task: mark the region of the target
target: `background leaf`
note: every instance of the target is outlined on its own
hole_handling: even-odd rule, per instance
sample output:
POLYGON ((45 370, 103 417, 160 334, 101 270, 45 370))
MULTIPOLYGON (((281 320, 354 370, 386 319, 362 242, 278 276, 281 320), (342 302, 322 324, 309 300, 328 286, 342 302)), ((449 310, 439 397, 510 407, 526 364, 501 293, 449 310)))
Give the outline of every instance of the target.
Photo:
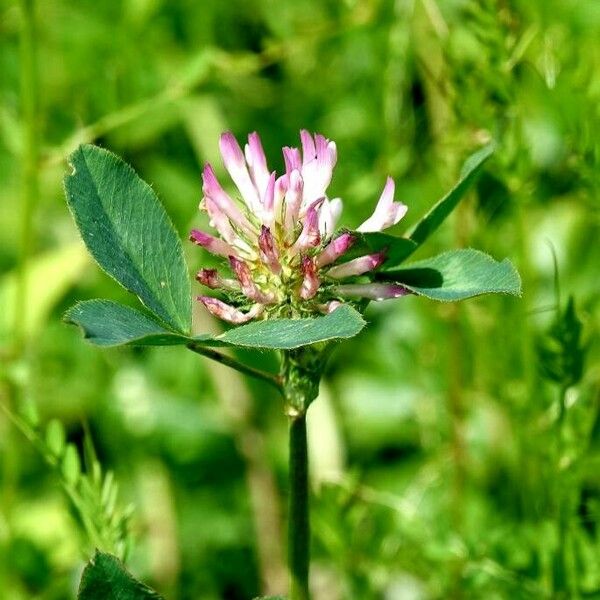
POLYGON ((78 600, 162 600, 161 596, 144 584, 138 581, 128 573, 121 562, 115 556, 97 551, 92 560, 87 564, 82 576, 78 596, 78 600))
POLYGON ((81 145, 68 159, 74 171, 65 178, 65 189, 68 203, 81 234, 89 250, 102 268, 126 288, 136 294, 145 305, 166 323, 181 332, 189 332, 191 325, 191 288, 180 241, 170 220, 153 190, 122 160, 110 152, 92 145, 81 145))
POLYGON ((471 249, 461 249, 443 253, 435 257, 412 263, 403 268, 379 272, 376 278, 401 283, 417 294, 431 299, 443 301, 455 301, 490 293, 503 293, 513 295, 521 295, 521 280, 516 270, 508 259, 499 262, 483 252, 471 249))
MULTIPOLYGON (((39 255, 32 259, 28 266, 26 273, 26 287, 29 292, 25 307, 20 307, 24 312, 25 324, 25 332, 28 337, 34 336, 44 324, 49 314, 61 298, 81 275, 85 267, 90 261, 84 246, 80 241, 39 255)), ((0 340, 4 340, 10 335, 15 316, 16 286, 16 273, 12 272, 0 279, 0 305, 2 309, 0 316, 0 340)))
POLYGON ((496 147, 495 143, 491 143, 483 147, 468 158, 462 167, 459 181, 411 230, 407 236, 417 244, 416 247, 420 246, 441 224, 451 213, 456 207, 474 182, 484 164, 494 152, 496 147))

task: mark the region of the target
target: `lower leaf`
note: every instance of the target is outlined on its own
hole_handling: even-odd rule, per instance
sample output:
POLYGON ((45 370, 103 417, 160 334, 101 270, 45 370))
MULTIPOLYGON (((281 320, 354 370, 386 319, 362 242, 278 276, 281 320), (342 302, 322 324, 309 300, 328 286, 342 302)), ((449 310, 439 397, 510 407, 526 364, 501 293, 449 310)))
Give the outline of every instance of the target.
POLYGON ((79 326, 87 340, 98 346, 145 345, 175 345, 188 343, 189 339, 186 336, 170 331, 151 317, 133 308, 108 300, 95 299, 78 303, 69 309, 63 317, 66 322, 79 326))
POLYGON ((290 349, 334 339, 347 339, 359 333, 366 324, 359 312, 347 305, 341 306, 330 314, 313 318, 293 319, 274 319, 254 322, 233 328, 219 336, 203 335, 190 337, 170 330, 145 313, 127 306, 108 300, 95 299, 78 303, 66 312, 64 319, 68 322, 79 326, 87 340, 98 346, 109 347, 128 345, 135 346, 152 346, 185 345, 191 342, 208 346, 234 346, 262 349, 290 349))

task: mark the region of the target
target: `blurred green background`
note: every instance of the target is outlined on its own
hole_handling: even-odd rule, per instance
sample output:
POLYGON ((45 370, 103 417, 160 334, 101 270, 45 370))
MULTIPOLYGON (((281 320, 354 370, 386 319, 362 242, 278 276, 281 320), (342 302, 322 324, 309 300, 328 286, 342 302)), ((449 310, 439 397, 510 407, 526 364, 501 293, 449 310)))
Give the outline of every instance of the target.
MULTIPOLYGON (((470 245, 515 262, 523 278, 523 299, 488 297, 452 307, 410 297, 369 307, 367 332, 336 350, 319 397, 309 413, 313 483, 313 580, 316 600, 472 598, 600 598, 599 243, 600 3, 595 0, 301 0, 194 1, 188 0, 0 0, 0 403, 43 433, 53 418, 63 423, 68 441, 81 452, 86 438, 93 440, 104 474, 112 470, 120 488, 116 501, 88 489, 83 511, 75 510, 62 489, 70 483, 0 410, 0 599, 73 599, 81 568, 97 544, 80 524, 94 509, 107 551, 130 546, 129 568, 171 600, 243 599, 285 590, 284 543, 287 427, 275 392, 179 348, 98 351, 60 321, 63 311, 78 299, 102 297, 131 301, 86 257, 61 191, 67 156, 81 141, 93 141, 122 155, 157 190, 182 237, 199 221, 200 168, 208 160, 223 170, 217 153, 219 132, 230 128, 239 138, 259 130, 272 167, 282 169, 281 146, 297 144, 299 128, 319 131, 338 143, 339 160, 330 192, 345 199, 344 225, 355 225, 368 216, 389 173, 409 211, 396 233, 417 220, 452 184, 466 155, 493 137, 500 146, 471 195, 418 256, 470 245)), ((186 247, 189 264, 195 269, 206 259, 196 247, 186 247)), ((198 330, 220 327, 197 310, 198 330)), ((41 452, 61 435, 56 421, 41 452)), ((244 357, 273 365, 273 356, 244 357)))

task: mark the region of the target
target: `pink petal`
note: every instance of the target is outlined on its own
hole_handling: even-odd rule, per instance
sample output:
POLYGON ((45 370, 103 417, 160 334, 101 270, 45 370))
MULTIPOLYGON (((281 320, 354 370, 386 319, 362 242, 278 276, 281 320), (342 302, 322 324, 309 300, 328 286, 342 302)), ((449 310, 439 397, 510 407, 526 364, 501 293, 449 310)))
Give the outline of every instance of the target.
POLYGON ((343 296, 368 298, 367 299, 378 301, 392 298, 396 298, 407 295, 411 293, 406 287, 396 284, 371 283, 365 284, 346 284, 335 287, 335 292, 343 296))
POLYGON ((266 225, 272 225, 274 218, 275 190, 276 174, 274 171, 268 179, 262 200, 263 206, 263 219, 266 225))
POLYGON ((291 256, 315 247, 319 245, 321 239, 319 229, 319 217, 318 208, 325 198, 320 198, 311 204, 308 209, 305 215, 303 229, 296 241, 290 249, 288 254, 291 256))
POLYGON ((343 209, 343 201, 339 198, 333 198, 330 202, 330 208, 332 217, 332 221, 330 233, 336 226, 342 213, 343 209))
POLYGON ((331 176, 331 172, 337 161, 337 148, 335 142, 329 140, 320 134, 315 134, 316 156, 319 167, 329 171, 329 179, 331 176))
POLYGON ((332 263, 349 250, 356 240, 355 236, 350 233, 344 233, 339 236, 330 242, 317 258, 316 262, 318 267, 321 268, 332 263))
POLYGON ((284 203, 284 228, 288 238, 293 235, 298 217, 303 195, 303 181, 299 171, 295 169, 290 174, 289 186, 286 193, 284 203))
POLYGON ((237 141, 231 132, 226 132, 221 135, 219 145, 224 164, 232 179, 236 185, 244 201, 250 210, 259 217, 261 214, 261 204, 259 195, 255 186, 250 177, 244 155, 237 141))
POLYGON ((222 212, 228 217, 232 224, 249 235, 256 235, 256 232, 249 222, 231 198, 224 191, 220 185, 210 164, 207 164, 204 168, 202 176, 203 178, 203 191, 205 196, 211 199, 222 212))
POLYGON ((290 175, 293 170, 300 171, 302 166, 302 160, 300 152, 298 148, 290 147, 283 147, 282 151, 283 153, 286 170, 286 174, 290 175))
POLYGON ((302 147, 302 164, 303 166, 316 159, 316 149, 314 141, 312 135, 306 130, 301 130, 300 135, 302 147))
POLYGON ((267 167, 267 163, 265 155, 259 135, 255 132, 248 135, 248 143, 245 147, 245 154, 250 173, 255 186, 258 191, 260 196, 264 195, 269 178, 269 172, 267 167))
POLYGON ((302 257, 301 267, 304 277, 303 281, 300 288, 299 294, 302 299, 307 300, 313 298, 316 294, 320 285, 320 281, 317 273, 317 269, 314 260, 307 256, 302 257))
POLYGON ((252 279, 250 268, 246 263, 230 255, 229 260, 230 264, 237 278, 241 285, 242 293, 250 299, 261 304, 268 304, 273 302, 274 298, 273 294, 268 294, 261 291, 256 285, 252 279))
POLYGON ((385 252, 378 252, 380 253, 362 256, 348 262, 333 267, 327 272, 327 276, 339 279, 352 276, 357 276, 373 270, 382 264, 385 259, 385 252))
POLYGON ((221 287, 221 279, 218 274, 216 269, 205 269, 200 270, 196 275, 196 280, 203 285, 212 289, 216 289, 221 287))
POLYGON ((203 268, 196 275, 196 280, 203 285, 212 289, 240 290, 240 287, 237 281, 230 279, 223 279, 218 273, 216 269, 211 269, 203 268))
POLYGON ((283 221, 283 209, 285 196, 288 190, 290 177, 286 174, 284 174, 276 180, 274 193, 273 220, 282 223, 283 221))
POLYGON ((398 223, 407 212, 408 207, 402 203, 397 203, 393 201, 394 197, 395 185, 393 179, 388 177, 383 191, 372 215, 356 229, 357 231, 364 232, 374 232, 382 230, 398 223))
POLYGON ((200 207, 205 209, 209 217, 211 226, 215 228, 223 239, 231 244, 236 240, 238 236, 233 229, 227 216, 210 197, 204 197, 200 207))
POLYGON ((278 274, 281 272, 281 266, 275 242, 270 229, 263 225, 258 241, 261 254, 261 258, 264 264, 268 265, 273 273, 278 274))
POLYGON ((215 255, 226 257, 237 254, 236 250, 229 244, 222 240, 204 232, 195 229, 190 232, 189 240, 194 243, 205 248, 206 250, 215 255))
POLYGON ((340 198, 335 198, 331 200, 326 199, 321 207, 319 215, 319 228, 322 238, 327 238, 332 234, 342 211, 342 202, 340 198))
POLYGON ((335 143, 328 140, 321 134, 315 134, 314 139, 304 129, 301 133, 301 137, 304 157, 303 155, 302 175, 304 182, 304 193, 303 204, 305 205, 313 201, 317 198, 324 196, 327 188, 331 181, 333 170, 337 160, 337 151, 335 143))
POLYGON ((234 324, 240 324, 245 323, 258 316, 264 311, 264 306, 260 304, 255 304, 246 314, 232 306, 218 299, 206 296, 201 296, 196 299, 202 302, 209 312, 221 319, 234 324))

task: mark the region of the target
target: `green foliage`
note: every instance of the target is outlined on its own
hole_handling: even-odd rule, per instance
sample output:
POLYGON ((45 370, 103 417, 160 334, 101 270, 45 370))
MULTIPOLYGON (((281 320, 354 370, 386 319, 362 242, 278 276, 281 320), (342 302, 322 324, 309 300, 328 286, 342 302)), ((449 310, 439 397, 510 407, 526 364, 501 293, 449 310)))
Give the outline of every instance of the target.
POLYGON ((96 299, 79 303, 70 308, 64 315, 65 321, 79 326, 87 340, 98 346, 139 345, 171 345, 184 344, 189 340, 184 336, 167 329, 151 317, 135 309, 112 301, 96 299))
POLYGON ((84 570, 82 576, 77 600, 105 600, 109 599, 130 600, 161 600, 162 597, 145 585, 138 581, 129 573, 125 569, 122 563, 115 556, 97 551, 84 570))
POLYGON ((68 203, 81 234, 90 252, 102 268, 124 287, 138 296, 142 302, 162 320, 176 330, 187 334, 191 327, 191 291, 181 243, 166 212, 151 187, 138 177, 131 168, 114 154, 92 145, 82 145, 68 159, 73 172, 65 178, 65 189, 68 203))
POLYGON ((66 434, 63 424, 57 419, 51 419, 43 433, 37 419, 32 420, 27 413, 17 415, 0 405, 15 424, 55 471, 74 512, 74 517, 80 526, 85 539, 83 546, 84 553, 89 553, 92 548, 98 548, 115 554, 123 560, 127 558, 131 542, 129 529, 132 507, 122 508, 118 502, 118 488, 112 472, 104 472, 98 459, 89 433, 86 431, 83 448, 83 462, 77 447, 66 440, 66 434), (86 470, 82 471, 82 461, 86 470))
POLYGON ((48 453, 56 459, 60 459, 63 455, 65 450, 65 432, 62 423, 56 419, 53 419, 48 425, 46 429, 45 442, 48 453))
POLYGON ((70 309, 65 315, 65 321, 78 325, 82 330, 86 339, 95 345, 102 346, 137 345, 186 345, 193 341, 196 345, 217 346, 226 345, 267 349, 290 349, 319 342, 353 337, 361 331, 365 324, 360 314, 350 306, 342 306, 330 314, 321 317, 301 319, 274 319, 266 321, 260 321, 237 327, 217 336, 204 335, 187 337, 164 328, 150 317, 132 308, 106 300, 92 300, 79 303, 70 309))
POLYGON ((491 143, 476 152, 468 158, 462 168, 459 180, 453 188, 440 200, 431 209, 408 233, 408 237, 416 243, 417 247, 423 244, 429 237, 455 209, 460 201, 472 186, 486 161, 491 157, 495 149, 495 144, 491 143))
POLYGON ((416 294, 440 301, 457 301, 489 293, 501 293, 517 296, 521 295, 521 280, 515 268, 508 259, 498 262, 485 253, 471 249, 461 249, 443 253, 435 257, 411 263, 402 268, 381 271, 377 276, 379 279, 401 283, 416 294))
MULTIPOLYGON (((80 277, 89 259, 81 242, 75 242, 48 252, 39 256, 30 264, 26 274, 26 289, 35 290, 35 294, 31 294, 24 312, 26 314, 25 331, 27 338, 33 338, 43 327, 58 302, 80 277), (43 286, 38 285, 43 281, 43 286)), ((0 318, 0 341, 6 341, 11 335, 16 313, 15 308, 17 273, 11 272, 0 278, 0 304, 3 308, 0 318)))
POLYGON ((544 376, 564 388, 570 387, 580 382, 583 373, 585 350, 582 340, 582 324, 576 315, 574 298, 570 296, 566 306, 562 312, 558 306, 555 318, 549 328, 538 340, 538 351, 541 369, 544 376))
POLYGON ((365 322, 357 311, 349 306, 345 305, 339 307, 331 313, 321 317, 302 319, 286 319, 268 320, 252 323, 232 329, 215 339, 232 345, 253 348, 284 349, 293 349, 306 345, 338 339, 350 338, 358 334, 365 327, 365 322))
POLYGON ((346 261, 352 258, 371 253, 385 251, 385 260, 383 264, 383 268, 390 268, 398 265, 401 263, 416 250, 417 246, 416 242, 408 238, 398 237, 382 232, 371 232, 367 233, 351 232, 357 237, 357 241, 346 254, 345 253, 340 261, 346 261))
MULTIPOLYGON (((416 261, 455 248, 479 248, 495 258, 510 257, 524 280, 522 300, 502 296, 456 304, 403 299, 369 305, 369 326, 331 355, 320 396, 309 411, 311 464, 315 483, 312 499, 316 586, 325 598, 469 598, 485 600, 597 597, 600 586, 600 426, 598 395, 600 352, 599 240, 600 22, 597 0, 561 1, 500 0, 323 2, 114 0, 76 2, 35 0, 35 30, 39 72, 37 107, 38 194, 30 227, 23 227, 23 178, 27 141, 22 98, 20 3, 0 3, 0 404, 21 409, 38 406, 38 437, 54 417, 66 426, 68 444, 81 445, 81 420, 89 421, 105 476, 114 470, 123 497, 135 499, 135 540, 129 564, 170 600, 252 598, 286 586, 280 570, 284 544, 286 432, 277 392, 180 348, 129 347, 105 353, 82 342, 60 321, 65 310, 79 300, 106 298, 130 305, 128 295, 91 264, 65 205, 61 184, 68 155, 82 143, 96 143, 121 155, 156 192, 179 233, 208 225, 195 210, 200 197, 200 168, 207 160, 224 176, 216 140, 220 131, 260 132, 270 164, 281 172, 280 147, 297 143, 299 127, 323 133, 337 142, 339 158, 330 191, 344 200, 343 227, 351 228, 369 216, 388 174, 396 180, 396 198, 410 207, 397 235, 411 228, 455 182, 463 159, 491 138, 499 144, 470 191, 414 256, 416 261), (573 294, 584 355, 582 377, 563 394, 559 382, 545 375, 539 350, 557 316, 553 269, 546 250, 546 239, 556 247, 564 296, 561 316, 573 294), (16 357, 13 351, 15 304, 28 328, 26 352, 16 357), (25 302, 15 303, 22 251, 29 255, 25 302)), ((26 439, 0 414, 0 598, 10 600, 61 600, 74 597, 74 584, 95 546, 58 491, 59 468, 47 469, 26 439)), ((277 370, 273 352, 234 351, 256 368, 277 370)), ((208 265, 201 251, 183 243, 190 271, 208 265)), ((555 342, 550 365, 560 365, 577 346, 555 342)), ((197 332, 209 331, 197 307, 197 332)), ((560 378, 574 370, 551 367, 560 378)))

